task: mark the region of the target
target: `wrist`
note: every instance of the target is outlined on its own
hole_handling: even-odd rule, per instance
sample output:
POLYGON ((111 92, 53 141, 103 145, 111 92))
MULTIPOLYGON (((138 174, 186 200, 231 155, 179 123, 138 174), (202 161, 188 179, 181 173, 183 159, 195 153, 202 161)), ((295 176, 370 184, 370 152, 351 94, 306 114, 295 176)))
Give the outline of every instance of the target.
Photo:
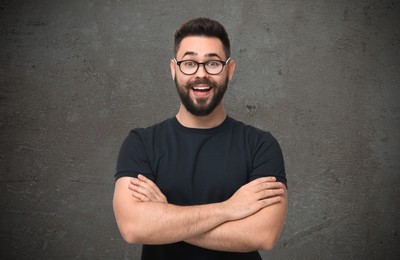
POLYGON ((226 221, 230 221, 235 220, 233 213, 232 215, 231 206, 230 208, 229 203, 227 199, 226 201, 220 202, 219 205, 220 212, 219 212, 226 223, 226 221))

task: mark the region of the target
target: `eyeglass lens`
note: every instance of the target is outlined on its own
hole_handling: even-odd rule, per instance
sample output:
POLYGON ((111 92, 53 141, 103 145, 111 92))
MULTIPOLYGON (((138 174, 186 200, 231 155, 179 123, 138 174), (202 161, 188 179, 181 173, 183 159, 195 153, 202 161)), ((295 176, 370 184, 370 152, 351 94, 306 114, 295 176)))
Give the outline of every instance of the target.
POLYGON ((204 63, 199 63, 195 61, 187 60, 189 61, 182 61, 180 64, 180 68, 183 73, 188 74, 192 74, 196 73, 200 65, 203 65, 205 70, 209 74, 214 74, 212 75, 219 74, 223 69, 224 64, 220 61, 208 61, 204 63))

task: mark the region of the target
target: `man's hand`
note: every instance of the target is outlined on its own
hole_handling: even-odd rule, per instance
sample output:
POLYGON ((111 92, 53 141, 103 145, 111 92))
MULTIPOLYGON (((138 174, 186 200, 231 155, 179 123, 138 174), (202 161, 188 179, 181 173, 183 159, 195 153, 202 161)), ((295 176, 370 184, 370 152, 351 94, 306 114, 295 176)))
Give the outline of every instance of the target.
POLYGON ((156 185, 156 184, 144 176, 140 174, 139 173, 138 178, 131 178, 129 188, 132 192, 132 196, 139 200, 143 202, 157 202, 166 203, 168 202, 166 197, 165 196, 156 185))
POLYGON ((275 177, 263 177, 252 181, 244 185, 235 192, 229 199, 224 202, 229 209, 231 216, 232 220, 242 219, 251 215, 266 207, 274 204, 280 202, 281 197, 284 193, 284 184, 277 182, 275 177))

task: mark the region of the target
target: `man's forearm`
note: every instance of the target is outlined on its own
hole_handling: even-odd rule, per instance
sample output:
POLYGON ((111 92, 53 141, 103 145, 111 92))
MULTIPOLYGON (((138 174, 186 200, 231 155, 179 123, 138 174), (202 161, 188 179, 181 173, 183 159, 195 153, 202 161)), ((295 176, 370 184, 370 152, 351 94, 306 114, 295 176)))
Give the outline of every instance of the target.
POLYGON ((287 194, 285 194, 284 199, 280 202, 263 209, 256 213, 246 218, 239 220, 226 222, 209 231, 195 237, 186 240, 185 242, 201 247, 214 250, 240 252, 248 252, 262 249, 265 250, 271 250, 278 239, 282 229, 286 214, 287 208, 287 194))
POLYGON ((249 183, 243 186, 229 199, 220 203, 192 206, 176 206, 164 202, 163 196, 157 198, 156 193, 160 193, 158 188, 149 180, 143 177, 139 177, 139 179, 131 179, 131 185, 129 185, 129 178, 117 180, 114 198, 114 210, 119 228, 125 240, 131 243, 156 244, 163 244, 176 242, 192 238, 197 237, 198 243, 205 238, 200 234, 206 234, 214 239, 219 236, 219 232, 212 232, 208 235, 208 231, 215 229, 215 231, 223 231, 223 229, 215 228, 225 222, 247 218, 257 212, 261 209, 281 201, 281 195, 284 194, 283 185, 275 182, 275 178, 271 177, 260 178, 249 183), (125 187, 129 186, 129 190, 125 187))
POLYGON ((122 230, 127 231, 124 235, 125 240, 132 243, 149 244, 166 244, 181 241, 208 231, 227 221, 227 217, 221 209, 221 205, 215 204, 210 204, 202 206, 177 206, 165 203, 149 202, 139 202, 133 205, 135 213, 130 215, 130 219, 122 230))

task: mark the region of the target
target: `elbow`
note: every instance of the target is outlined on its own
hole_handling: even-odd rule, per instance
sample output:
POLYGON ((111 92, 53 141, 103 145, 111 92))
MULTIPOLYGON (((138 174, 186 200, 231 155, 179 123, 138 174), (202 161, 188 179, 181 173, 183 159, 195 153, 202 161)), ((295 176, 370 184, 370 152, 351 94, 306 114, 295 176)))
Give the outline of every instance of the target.
POLYGON ((268 251, 272 250, 275 246, 279 238, 279 235, 274 235, 270 236, 264 236, 264 238, 259 244, 259 248, 260 250, 264 250, 268 251))
POLYGON ((127 232, 121 232, 121 234, 126 243, 131 244, 137 244, 137 239, 134 239, 136 238, 132 236, 131 233, 127 232))
POLYGON ((276 241, 268 240, 264 241, 263 242, 260 246, 260 249, 263 250, 269 251, 273 249, 276 244, 276 241))
POLYGON ((141 243, 141 239, 138 235, 139 232, 133 228, 128 226, 124 226, 119 228, 122 238, 129 244, 137 244, 141 243))

